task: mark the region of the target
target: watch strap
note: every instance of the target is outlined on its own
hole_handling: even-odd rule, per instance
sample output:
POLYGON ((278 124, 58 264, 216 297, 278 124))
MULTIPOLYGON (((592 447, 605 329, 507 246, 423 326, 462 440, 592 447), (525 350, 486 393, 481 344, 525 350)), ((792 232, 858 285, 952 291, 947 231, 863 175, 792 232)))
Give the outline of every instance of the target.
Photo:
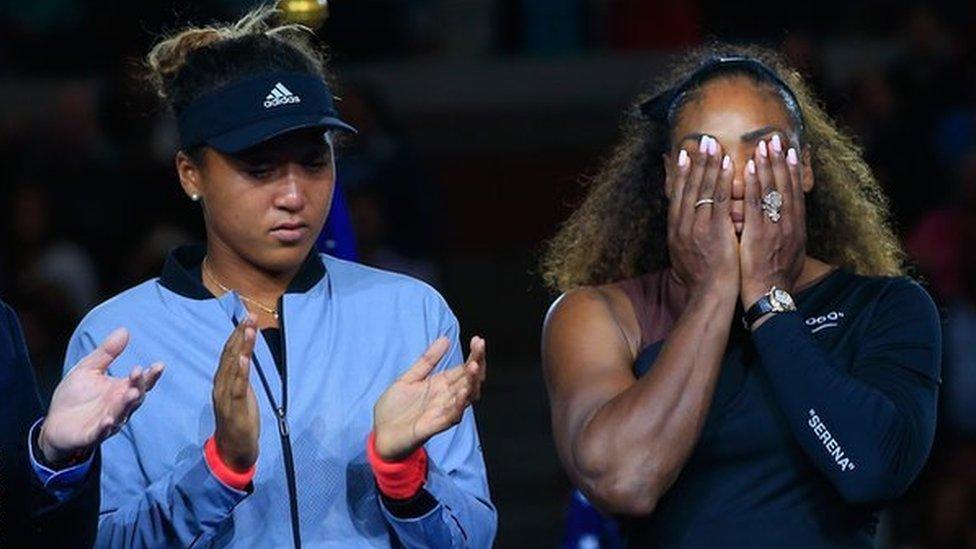
POLYGON ((765 315, 774 311, 770 296, 768 293, 757 300, 744 314, 744 321, 748 329, 751 329, 754 323, 765 315))

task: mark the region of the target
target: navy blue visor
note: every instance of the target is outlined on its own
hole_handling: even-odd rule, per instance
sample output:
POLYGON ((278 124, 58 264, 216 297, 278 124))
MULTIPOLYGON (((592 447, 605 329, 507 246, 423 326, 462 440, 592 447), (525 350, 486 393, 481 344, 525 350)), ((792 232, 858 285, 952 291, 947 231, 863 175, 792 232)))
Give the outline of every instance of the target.
POLYGON ((356 133, 354 128, 339 118, 331 92, 321 77, 303 73, 273 72, 246 78, 218 89, 195 100, 180 112, 177 117, 181 150, 187 150, 206 144, 223 153, 237 153, 293 130, 318 127, 324 130, 335 129, 356 133))

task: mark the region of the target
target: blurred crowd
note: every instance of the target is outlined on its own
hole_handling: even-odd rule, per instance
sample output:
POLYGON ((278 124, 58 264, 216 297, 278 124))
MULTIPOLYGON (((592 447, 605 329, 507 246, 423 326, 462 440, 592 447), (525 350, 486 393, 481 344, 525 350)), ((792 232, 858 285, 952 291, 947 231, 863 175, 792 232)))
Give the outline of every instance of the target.
MULTIPOLYGON (((976 547, 976 353, 976 149, 976 35, 972 7, 904 2, 884 13, 884 3, 819 2, 814 14, 793 6, 757 23, 744 3, 617 0, 336 0, 323 31, 340 66, 373 60, 462 56, 474 63, 483 57, 570 55, 586 52, 673 51, 712 37, 780 44, 783 52, 809 79, 831 113, 856 135, 891 201, 897 227, 912 258, 912 268, 939 303, 945 319, 943 380, 939 433, 930 463, 912 490, 889 514, 883 535, 892 547, 976 547), (867 34, 880 53, 871 69, 838 74, 832 52, 867 34)), ((176 3, 151 0, 131 4, 132 14, 120 12, 117 3, 74 0, 0 3, 0 176, 4 215, 0 223, 0 295, 20 313, 42 390, 50 392, 59 376, 65 343, 79 317, 104 298, 156 274, 168 249, 202 236, 199 210, 183 196, 174 176, 175 127, 138 82, 137 60, 157 32, 180 21, 234 18, 253 2, 222 0, 176 3)), ((363 82, 343 82, 343 114, 361 131, 340 153, 340 174, 362 262, 409 273, 439 285, 449 256, 438 236, 448 229, 443 210, 466 205, 446 204, 436 172, 412 145, 380 91, 363 82)))

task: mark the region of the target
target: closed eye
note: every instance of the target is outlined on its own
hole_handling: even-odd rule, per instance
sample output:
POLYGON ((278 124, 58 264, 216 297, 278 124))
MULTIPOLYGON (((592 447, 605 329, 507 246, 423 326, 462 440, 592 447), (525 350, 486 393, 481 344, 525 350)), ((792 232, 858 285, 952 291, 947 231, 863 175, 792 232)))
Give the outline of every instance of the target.
POLYGON ((264 166, 249 166, 245 168, 246 173, 251 177, 257 179, 265 179, 272 173, 273 169, 269 164, 264 166))
POLYGON ((331 154, 328 152, 308 156, 303 162, 305 168, 312 171, 319 171, 331 166, 331 154))

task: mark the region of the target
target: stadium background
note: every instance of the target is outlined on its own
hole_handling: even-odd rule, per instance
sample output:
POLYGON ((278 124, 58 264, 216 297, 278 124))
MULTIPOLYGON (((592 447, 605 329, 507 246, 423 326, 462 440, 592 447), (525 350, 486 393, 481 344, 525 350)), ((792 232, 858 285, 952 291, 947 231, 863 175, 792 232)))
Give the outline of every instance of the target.
MULTIPOLYGON (((535 266, 543 243, 580 198, 580 181, 609 152, 625 107, 672 54, 709 39, 756 42, 778 48, 809 77, 830 113, 855 134, 892 200, 898 229, 946 319, 943 399, 938 440, 928 467, 910 493, 887 512, 880 544, 885 547, 976 547, 976 245, 976 8, 972 3, 940 2, 823 1, 764 4, 740 1, 574 0, 333 0, 317 33, 329 45, 344 116, 362 131, 339 156, 340 180, 347 198, 360 261, 427 279, 446 295, 467 334, 481 333, 489 342, 490 376, 478 414, 494 499, 501 513, 497 547, 552 546, 560 543, 570 488, 553 451, 538 355, 541 320, 553 297, 542 285, 535 266)), ((20 312, 43 390, 50 391, 56 382, 67 337, 86 309, 124 288, 155 275, 168 248, 202 236, 198 210, 181 193, 173 169, 175 126, 138 81, 138 61, 158 33, 185 23, 235 19, 254 3, 234 0, 112 2, 91 0, 1 1, 0 12, 0 295, 20 312)))

